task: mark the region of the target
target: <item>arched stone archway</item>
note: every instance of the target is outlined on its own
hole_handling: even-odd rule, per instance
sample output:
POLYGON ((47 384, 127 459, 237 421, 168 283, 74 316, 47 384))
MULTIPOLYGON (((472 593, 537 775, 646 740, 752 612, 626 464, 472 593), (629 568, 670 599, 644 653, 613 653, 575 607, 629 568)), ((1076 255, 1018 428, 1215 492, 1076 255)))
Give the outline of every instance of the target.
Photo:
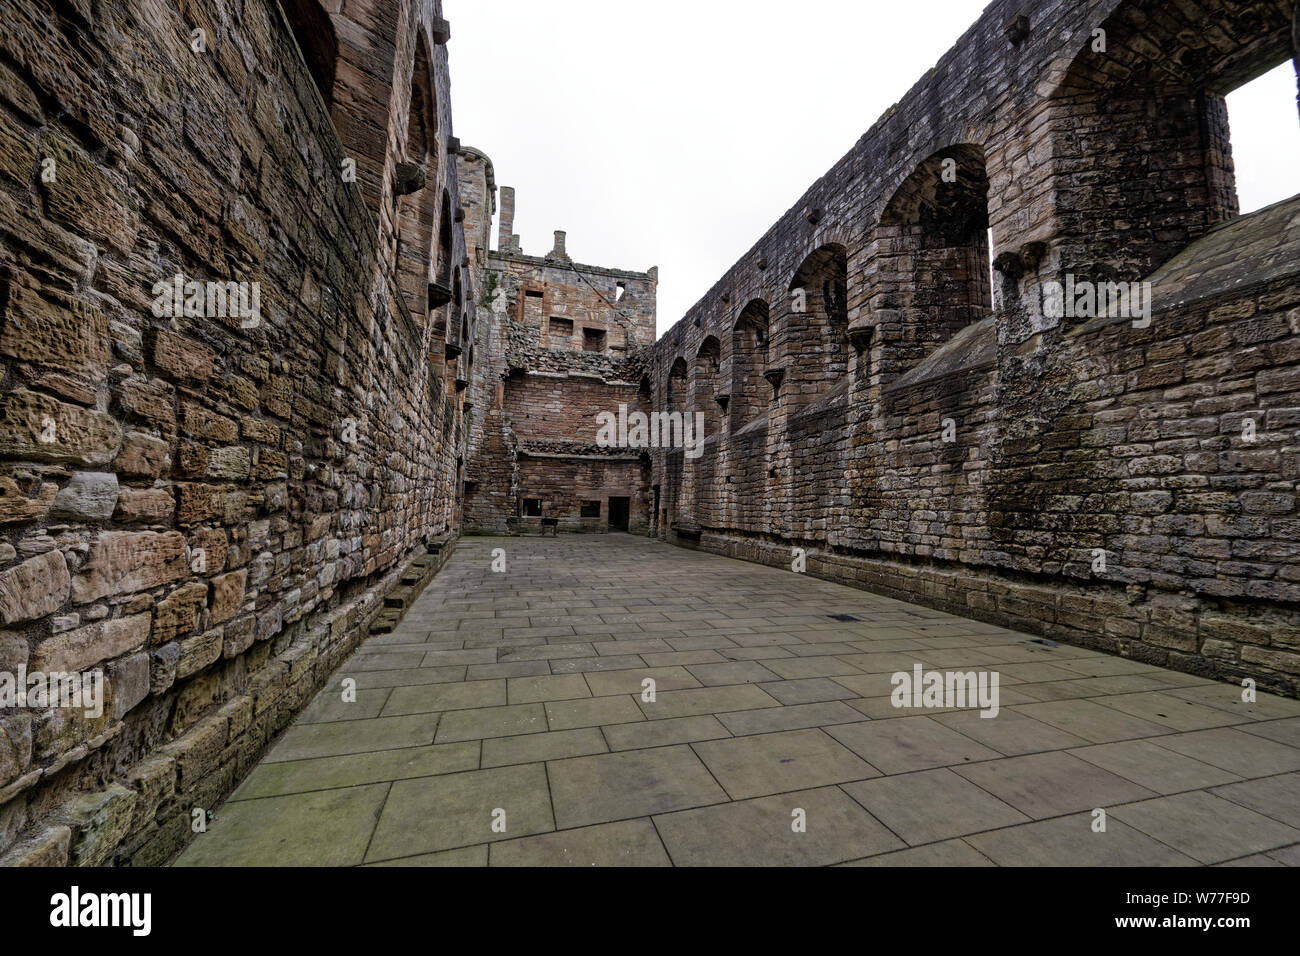
POLYGON ((728 413, 730 421, 730 430, 734 432, 765 412, 769 402, 771 390, 763 375, 767 365, 767 347, 769 331, 769 307, 763 299, 755 299, 746 305, 737 319, 732 331, 731 376, 728 413))
POLYGON ((968 143, 941 149, 921 163, 895 190, 884 210, 876 230, 877 254, 872 285, 868 292, 868 320, 872 333, 873 364, 883 385, 915 366, 926 354, 969 325, 985 317, 992 307, 988 238, 988 181, 982 148, 968 143))
POLYGON ((432 251, 434 221, 437 212, 435 194, 431 181, 437 179, 437 169, 431 167, 437 160, 437 109, 432 84, 432 73, 424 37, 419 36, 411 77, 411 96, 406 129, 405 162, 400 170, 397 200, 396 275, 399 288, 410 312, 419 327, 427 325, 431 305, 428 287, 433 269, 432 251))
POLYGON ((1038 191, 1050 200, 1051 270, 1133 281, 1144 277, 1213 227, 1239 213, 1225 100, 1226 94, 1292 57, 1292 1, 1207 0, 1196 14, 1153 0, 1132 0, 1120 4, 1083 42, 1053 92, 1049 102, 1051 158, 1038 191))
POLYGON ((847 252, 843 245, 835 243, 822 246, 810 253, 795 271, 788 285, 786 301, 773 338, 776 356, 775 370, 769 368, 769 380, 781 396, 789 396, 789 407, 794 409, 810 403, 833 388, 846 375, 848 350, 847 329, 847 252))

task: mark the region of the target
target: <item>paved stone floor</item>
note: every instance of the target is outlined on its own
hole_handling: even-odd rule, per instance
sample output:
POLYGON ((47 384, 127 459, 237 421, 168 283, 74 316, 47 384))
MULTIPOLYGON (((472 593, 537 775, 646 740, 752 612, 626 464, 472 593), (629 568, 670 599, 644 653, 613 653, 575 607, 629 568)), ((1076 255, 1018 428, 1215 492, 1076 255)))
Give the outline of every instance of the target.
POLYGON ((465 539, 395 633, 369 640, 338 672, 178 861, 183 865, 702 865, 707 864, 1014 865, 1300 864, 1300 702, 1269 696, 1244 705, 1238 688, 1009 631, 807 577, 624 535, 465 539), (1001 711, 990 719, 971 709, 895 709, 890 675, 918 663, 928 670, 998 671, 1001 711), (505 549, 506 572, 490 570, 494 548, 505 549), (356 680, 356 702, 343 703, 343 680, 356 680), (1105 810, 1105 833, 1092 829, 1098 808, 1105 810), (642 699, 645 679, 654 680, 654 702, 642 699))

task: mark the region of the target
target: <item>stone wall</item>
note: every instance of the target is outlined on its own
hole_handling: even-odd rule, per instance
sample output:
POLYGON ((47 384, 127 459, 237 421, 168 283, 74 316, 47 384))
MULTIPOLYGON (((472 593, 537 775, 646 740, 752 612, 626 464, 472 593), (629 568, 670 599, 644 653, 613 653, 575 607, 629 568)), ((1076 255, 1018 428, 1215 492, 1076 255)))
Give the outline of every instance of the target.
MULTIPOLYGON (((598 446, 599 414, 642 408, 650 390, 645 364, 655 333, 656 269, 641 273, 577 264, 568 256, 565 233, 556 231, 553 250, 544 257, 527 256, 513 228, 515 194, 503 187, 498 249, 489 253, 479 286, 483 290, 479 305, 480 390, 475 396, 474 436, 467 475, 465 530, 489 533, 538 530, 542 518, 558 518, 560 530, 601 531, 610 528, 610 498, 628 498, 630 531, 644 532, 648 526, 648 459, 633 450, 598 446), (525 499, 541 499, 542 515, 527 516, 521 508, 525 499), (599 516, 582 516, 582 502, 599 502, 599 516)), ((486 157, 474 161, 482 169, 486 157)))
POLYGON ((505 516, 514 510, 509 491, 513 469, 513 450, 501 411, 502 377, 505 367, 506 334, 498 315, 493 312, 495 278, 489 283, 488 259, 493 217, 497 210, 497 190, 492 160, 480 151, 463 145, 457 158, 467 255, 473 287, 484 305, 472 304, 469 313, 474 323, 468 350, 472 369, 463 405, 466 432, 463 498, 463 528, 478 531, 505 531, 505 516))
POLYGON ((457 531, 464 433, 461 381, 473 375, 470 357, 446 348, 472 335, 473 282, 461 219, 444 44, 449 32, 437 0, 318 5, 314 0, 59 2, 11 1, 0 24, 0 671, 103 672, 108 705, 98 717, 73 708, 35 707, 0 712, 0 863, 161 863, 188 839, 194 814, 216 806, 366 632, 389 584, 420 579, 457 531), (175 275, 183 282, 257 284, 261 310, 235 314, 199 297, 175 315, 159 308, 175 275))
POLYGON ((1292 56, 1292 1, 1176 4, 1142 0, 1055 0, 1027 5, 994 2, 954 48, 759 240, 654 347, 652 407, 717 411, 703 458, 655 451, 651 487, 660 497, 655 532, 673 541, 789 568, 803 550, 809 571, 959 613, 1150 661, 1294 694, 1300 691, 1300 411, 1300 199, 1238 219, 1224 94, 1292 56), (1052 309, 1051 282, 1148 281, 1154 298, 1147 314, 1093 318, 1052 309))

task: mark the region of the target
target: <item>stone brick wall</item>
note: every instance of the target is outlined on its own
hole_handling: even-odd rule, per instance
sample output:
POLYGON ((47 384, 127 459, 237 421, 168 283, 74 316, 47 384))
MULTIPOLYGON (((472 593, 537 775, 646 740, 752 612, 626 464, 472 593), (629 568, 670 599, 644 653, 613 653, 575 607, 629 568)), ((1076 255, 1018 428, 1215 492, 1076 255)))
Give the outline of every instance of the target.
POLYGON ((558 518, 560 532, 604 532, 609 530, 611 521, 609 498, 628 498, 628 531, 644 535, 648 527, 647 472, 639 456, 552 455, 535 454, 521 456, 519 486, 527 490, 524 496, 541 500, 541 517, 520 516, 513 524, 514 528, 527 534, 540 531, 542 517, 558 518), (590 517, 581 516, 581 505, 585 502, 598 503, 598 514, 590 517))
POLYGON ((0 21, 0 669, 104 674, 104 713, 45 706, 0 710, 0 863, 164 863, 373 626, 391 586, 412 590, 444 561, 460 531, 533 530, 518 508, 531 497, 567 531, 607 530, 611 499, 628 499, 630 530, 788 568, 800 548, 811 573, 1089 646, 1296 695, 1300 685, 1300 198, 1238 218, 1224 94, 1296 51, 1293 0, 1207 0, 1193 7, 1146 0, 996 0, 952 50, 774 225, 661 341, 654 343, 656 274, 574 264, 560 232, 547 256, 527 255, 513 230, 514 190, 501 189, 498 250, 488 248, 498 195, 491 160, 453 137, 441 0, 245 0, 232 4, 10 0, 0 21), (704 455, 597 447, 596 415, 619 407, 705 414, 704 455), (1148 279, 1155 296, 1148 325, 1123 317, 1068 319, 1045 308, 1044 287, 1069 276, 1092 282, 1148 279), (160 307, 174 276, 223 293, 170 314, 160 307), (225 294, 256 286, 258 310, 232 313, 225 294))
POLYGON ((70 708, 0 711, 0 862, 162 863, 188 838, 193 813, 214 807, 356 644, 406 563, 457 532, 465 418, 455 378, 473 375, 467 355, 448 371, 446 341, 459 340, 476 293, 453 197, 460 198, 448 100, 445 27, 439 2, 316 4, 314 0, 245 0, 239 4, 42 2, 13 0, 0 18, 0 638, 0 670, 102 671, 108 704, 98 718, 70 708), (257 282, 261 315, 157 314, 155 282, 257 282), (429 276, 447 277, 452 300, 430 307, 429 276))
POLYGON ((656 450, 650 484, 659 501, 655 533, 682 543, 790 568, 796 548, 807 551, 808 571, 979 618, 1180 668, 1296 694, 1300 687, 1300 540, 1297 536, 1300 427, 1300 199, 1238 219, 1224 93, 1292 56, 1293 2, 1214 2, 1190 8, 1141 0, 995 2, 947 55, 772 227, 656 345, 651 362, 654 408, 722 406, 701 459, 656 450), (1071 320, 1044 307, 1046 285, 1071 277, 1092 282, 1149 279, 1154 299, 1148 326, 1123 318, 1071 320))
POLYGON ((509 494, 514 455, 501 410, 502 377, 505 367, 506 335, 493 311, 495 286, 488 281, 488 260, 493 215, 497 209, 497 190, 492 160, 480 151, 463 145, 457 158, 467 258, 474 289, 479 290, 479 302, 470 305, 473 328, 469 349, 472 367, 463 407, 466 431, 463 500, 463 529, 489 533, 506 531, 505 518, 514 508, 509 494))
POLYGON ((645 364, 655 333, 656 270, 641 273, 576 264, 568 257, 565 235, 557 231, 553 250, 542 258, 523 254, 521 237, 513 233, 514 191, 503 188, 499 249, 489 253, 480 284, 483 291, 478 308, 482 362, 481 389, 475 396, 475 428, 482 428, 482 437, 471 440, 465 530, 489 533, 537 530, 541 519, 522 515, 523 499, 542 499, 543 517, 559 519, 561 530, 598 531, 609 529, 609 498, 628 498, 630 531, 644 532, 649 525, 648 460, 634 450, 600 448, 598 414, 643 407, 649 386, 645 364), (581 502, 600 501, 600 518, 581 516, 581 502))

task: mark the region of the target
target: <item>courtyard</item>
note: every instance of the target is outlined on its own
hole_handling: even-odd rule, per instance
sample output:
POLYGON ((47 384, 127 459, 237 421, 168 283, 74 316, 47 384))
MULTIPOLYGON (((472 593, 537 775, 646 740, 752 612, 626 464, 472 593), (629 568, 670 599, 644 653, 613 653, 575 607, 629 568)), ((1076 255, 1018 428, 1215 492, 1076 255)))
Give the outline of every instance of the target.
POLYGON ((1293 865, 1300 862, 1300 702, 1265 694, 1245 704, 1239 687, 1039 638, 809 577, 623 534, 466 538, 393 632, 367 641, 345 662, 177 860, 183 866, 729 865, 1092 866, 1293 865), (997 715, 982 718, 979 707, 895 707, 893 675, 921 669, 998 675, 997 715))

